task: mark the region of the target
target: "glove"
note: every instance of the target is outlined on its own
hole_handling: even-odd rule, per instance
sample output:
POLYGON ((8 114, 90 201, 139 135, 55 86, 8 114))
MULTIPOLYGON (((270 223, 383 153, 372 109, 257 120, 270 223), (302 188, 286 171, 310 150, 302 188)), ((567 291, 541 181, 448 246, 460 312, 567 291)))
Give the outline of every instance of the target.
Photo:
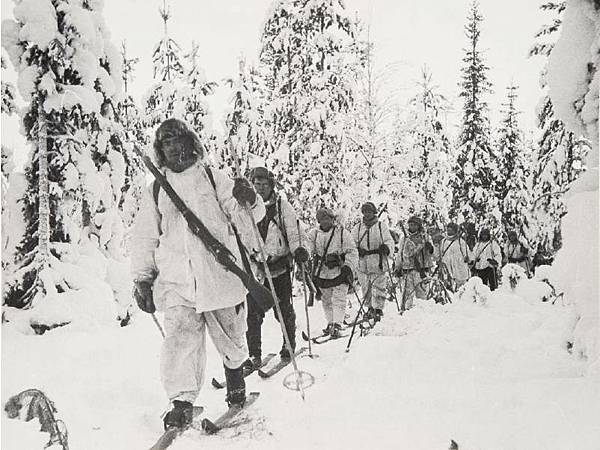
POLYGON ((388 256, 390 254, 390 250, 386 244, 381 244, 379 248, 379 253, 384 256, 388 256))
POLYGON ((334 253, 330 254, 327 254, 325 258, 325 266, 330 269, 341 266, 341 260, 340 256, 334 253))
POLYGON ((346 279, 348 284, 352 285, 354 281, 354 275, 351 268, 349 266, 345 265, 341 267, 341 273, 342 277, 346 279))
POLYGON ((429 242, 427 242, 424 244, 424 248, 429 254, 433 254, 434 250, 433 245, 429 242))
POLYGON ((156 308, 153 301, 152 282, 150 281, 136 281, 134 288, 134 297, 140 310, 147 313, 152 314, 156 311, 156 308))
POLYGON ((488 258, 487 260, 490 265, 494 267, 496 267, 498 264, 498 262, 492 258, 488 258))
POLYGON ((303 247, 299 247, 295 250, 294 254, 294 258, 297 263, 301 264, 307 262, 309 258, 309 254, 307 250, 303 247))
POLYGON ((358 250, 359 257, 363 258, 366 254, 366 250, 362 248, 359 247, 358 250))
POLYGON ((466 255, 463 260, 464 260, 465 263, 469 263, 470 261, 468 257, 466 255))
POLYGON ((232 190, 232 194, 239 204, 243 206, 250 206, 254 204, 256 200, 256 194, 250 183, 247 179, 243 178, 234 178, 234 186, 232 190))

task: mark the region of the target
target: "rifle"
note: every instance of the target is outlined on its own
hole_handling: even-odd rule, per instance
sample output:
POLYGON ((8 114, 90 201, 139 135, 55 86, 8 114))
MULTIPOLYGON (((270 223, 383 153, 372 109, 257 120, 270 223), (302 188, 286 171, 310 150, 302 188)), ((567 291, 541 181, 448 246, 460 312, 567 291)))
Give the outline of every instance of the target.
MULTIPOLYGON (((252 274, 247 272, 236 264, 236 259, 229 249, 216 238, 211 233, 201 221, 185 204, 170 184, 164 175, 156 167, 147 155, 144 155, 138 147, 134 145, 134 151, 143 161, 148 169, 152 174, 176 207, 181 213, 186 221, 188 226, 192 233, 200 239, 207 249, 226 270, 231 272, 238 277, 250 294, 250 296, 263 311, 267 311, 273 304, 271 292, 256 280, 252 274)), ((240 248, 241 253, 244 248, 240 248)))

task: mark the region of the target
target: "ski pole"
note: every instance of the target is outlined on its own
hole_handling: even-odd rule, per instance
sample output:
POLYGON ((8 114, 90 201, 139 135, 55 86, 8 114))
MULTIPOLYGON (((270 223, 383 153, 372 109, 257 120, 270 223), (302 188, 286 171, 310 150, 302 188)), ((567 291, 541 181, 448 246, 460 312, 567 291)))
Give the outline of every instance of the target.
POLYGON ((364 315, 363 303, 364 304, 366 297, 363 297, 363 300, 361 301, 358 295, 354 286, 353 284, 352 286, 353 292, 355 295, 359 303, 359 307, 355 318, 350 336, 346 347, 345 352, 349 352, 350 348, 355 332, 358 321, 359 316, 362 311, 364 315))
MULTIPOLYGON (((298 369, 294 351, 291 345, 290 339, 284 322, 278 298, 267 262, 267 256, 254 216, 253 212, 247 204, 242 207, 248 214, 261 257, 264 262, 264 268, 270 291, 274 304, 275 309, 284 338, 285 344, 287 349, 290 354, 291 360, 296 378, 296 384, 303 400, 305 399, 304 389, 301 382, 301 377, 298 369)), ((237 176, 241 178, 241 169, 239 160, 231 139, 228 139, 232 153, 232 158, 234 162, 237 176)))
MULTIPOLYGON (((304 262, 299 263, 299 267, 302 273, 302 283, 304 299, 304 303, 306 319, 307 334, 309 338, 308 342, 309 354, 310 359, 313 357, 312 350, 311 340, 310 323, 308 307, 308 299, 306 289, 306 273, 305 269, 304 262)), ((302 236, 298 219, 296 219, 297 229, 299 237, 300 247, 302 247, 302 236)))

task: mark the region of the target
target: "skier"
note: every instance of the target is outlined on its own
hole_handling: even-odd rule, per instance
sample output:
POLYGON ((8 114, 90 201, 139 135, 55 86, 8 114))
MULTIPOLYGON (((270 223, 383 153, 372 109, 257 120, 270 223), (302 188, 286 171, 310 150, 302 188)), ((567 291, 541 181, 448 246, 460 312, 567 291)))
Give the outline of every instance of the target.
POLYGON ((434 249, 432 245, 427 239, 424 232, 421 219, 417 216, 411 216, 408 221, 408 233, 402 240, 395 264, 396 270, 396 274, 399 278, 404 277, 403 300, 402 298, 403 310, 410 309, 413 305, 413 296, 422 299, 426 299, 426 294, 422 281, 427 277, 427 264, 434 249))
POLYGON ((484 227, 480 232, 479 239, 472 252, 470 259, 474 269, 475 275, 481 278, 484 283, 493 291, 498 287, 498 280, 497 269, 501 261, 501 251, 500 247, 495 240, 491 239, 490 230, 484 227))
MULTIPOLYGON (((258 224, 259 232, 264 242, 264 247, 268 258, 267 263, 279 303, 285 328, 289 337, 292 349, 295 349, 296 316, 292 301, 292 285, 291 272, 294 260, 302 265, 309 260, 309 252, 299 243, 302 241, 300 228, 295 212, 289 202, 278 194, 275 190, 275 182, 273 174, 264 167, 257 167, 252 170, 251 179, 257 192, 263 199, 266 209, 266 215, 258 224)), ((247 370, 255 370, 261 367, 262 363, 261 352, 261 328, 266 313, 253 302, 248 302, 248 330, 246 334, 249 351, 249 358, 246 364, 247 370)), ((259 263, 258 278, 269 289, 269 285, 263 265, 259 263)), ((280 353, 281 359, 290 359, 291 355, 286 347, 284 339, 280 353)), ((274 310, 275 319, 279 320, 278 316, 274 310)))
POLYGON ((470 278, 470 270, 468 265, 469 259, 469 249, 467 243, 459 234, 459 226, 455 223, 451 222, 446 227, 446 236, 442 241, 440 247, 441 255, 441 261, 445 266, 451 278, 454 290, 462 286, 470 278))
POLYGON ((377 321, 381 320, 385 303, 388 280, 389 260, 390 252, 394 247, 394 241, 390 233, 388 225, 378 219, 376 206, 371 202, 366 202, 361 206, 362 220, 354 228, 352 235, 358 249, 359 260, 358 267, 358 279, 362 289, 365 304, 368 308, 365 319, 377 321))
POLYGON ((309 240, 313 257, 313 270, 312 275, 315 286, 320 289, 323 309, 328 325, 322 332, 336 338, 341 337, 341 324, 345 317, 346 303, 346 298, 349 286, 353 286, 358 260, 358 252, 352 237, 345 231, 343 227, 335 224, 335 216, 329 208, 320 208, 315 215, 320 226, 310 232, 309 240))
MULTIPOLYGON (((135 284, 134 295, 141 310, 153 314, 157 308, 164 311, 165 339, 163 343, 160 368, 163 385, 173 406, 164 418, 165 428, 183 428, 191 423, 193 404, 202 386, 206 362, 206 329, 223 360, 227 385, 226 400, 229 406, 243 405, 246 399, 242 365, 247 358, 245 287, 237 277, 225 270, 209 252, 200 238, 191 232, 184 217, 162 189, 155 190, 153 184, 145 193, 135 221, 131 242, 131 263, 135 284)), ((199 138, 183 121, 169 118, 157 128, 154 143, 157 166, 164 171, 166 178, 191 211, 199 218, 213 235, 239 260, 241 252, 232 223, 238 230, 247 230, 252 226, 249 215, 243 209, 244 205, 250 206, 257 221, 263 218, 265 212, 263 203, 247 180, 240 178, 231 181, 223 172, 208 168, 199 138)), ((257 248, 246 233, 239 238, 250 248, 257 248)))
POLYGON ((505 245, 504 250, 504 264, 511 263, 521 266, 525 271, 529 278, 530 274, 529 249, 519 241, 517 232, 513 230, 508 232, 508 240, 505 245))

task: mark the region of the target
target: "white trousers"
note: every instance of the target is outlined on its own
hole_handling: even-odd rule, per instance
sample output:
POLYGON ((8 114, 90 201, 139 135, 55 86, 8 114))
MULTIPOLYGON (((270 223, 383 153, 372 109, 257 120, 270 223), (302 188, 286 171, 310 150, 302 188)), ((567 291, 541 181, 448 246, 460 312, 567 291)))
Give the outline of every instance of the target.
POLYGON ((366 273, 358 272, 358 277, 364 297, 364 304, 365 308, 372 307, 375 309, 384 309, 387 292, 387 278, 388 276, 386 272, 378 273, 366 273))
POLYGON ((248 353, 245 334, 247 327, 246 321, 247 311, 246 303, 242 303, 237 312, 235 306, 201 313, 197 313, 194 307, 181 305, 168 307, 165 311, 165 331, 166 337, 163 344, 161 358, 161 377, 166 393, 171 401, 176 399, 193 403, 197 397, 204 381, 206 362, 206 330, 207 330, 226 367, 233 369, 238 368, 246 360, 248 353))
POLYGON ((346 298, 348 290, 348 286, 346 283, 330 288, 321 288, 322 295, 321 299, 325 317, 328 323, 342 323, 345 317, 346 303, 347 303, 346 298))

